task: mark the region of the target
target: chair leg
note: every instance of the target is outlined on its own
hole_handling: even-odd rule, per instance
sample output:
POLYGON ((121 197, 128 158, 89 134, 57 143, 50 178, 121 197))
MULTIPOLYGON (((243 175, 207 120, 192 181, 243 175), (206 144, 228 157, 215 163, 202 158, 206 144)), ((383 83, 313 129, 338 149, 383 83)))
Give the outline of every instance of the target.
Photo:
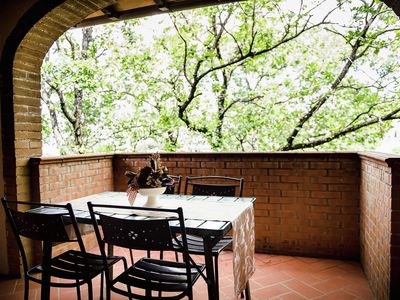
POLYGON ((133 265, 134 263, 133 254, 132 249, 129 249, 130 253, 131 264, 133 265))
POLYGON ((111 292, 110 287, 107 286, 107 283, 106 285, 106 300, 110 300, 111 298, 111 292))
POLYGON ((251 296, 250 289, 249 280, 246 284, 245 294, 246 296, 246 300, 251 300, 251 296))
POLYGON ((81 298, 80 285, 78 283, 78 279, 77 281, 77 287, 76 285, 77 293, 77 300, 81 300, 81 298))
POLYGON ((88 298, 89 300, 93 300, 93 289, 92 282, 90 279, 87 284, 88 284, 88 298))
POLYGON ((26 275, 25 277, 24 275, 24 300, 28 300, 29 296, 29 280, 26 275))
POLYGON ((103 293, 104 277, 104 272, 101 272, 101 276, 100 289, 100 300, 103 300, 103 293))
POLYGON ((216 291, 219 295, 219 280, 218 263, 218 255, 217 253, 214 257, 214 263, 215 275, 216 291))

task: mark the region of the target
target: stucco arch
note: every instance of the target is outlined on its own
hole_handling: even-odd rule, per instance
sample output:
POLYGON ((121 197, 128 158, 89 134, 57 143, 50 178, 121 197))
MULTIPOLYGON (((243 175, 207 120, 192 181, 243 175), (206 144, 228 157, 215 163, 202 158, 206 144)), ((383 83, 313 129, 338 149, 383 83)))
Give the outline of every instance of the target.
MULTIPOLYGON (((31 200, 31 195, 29 158, 42 155, 42 135, 40 94, 41 92, 40 71, 43 59, 51 46, 62 34, 90 14, 114 3, 118 0, 71 0, 59 1, 51 3, 44 1, 39 2, 25 14, 12 34, 14 40, 8 42, 8 47, 3 54, 2 74, 4 88, 2 92, 2 120, 3 142, 3 154, 5 190, 5 195, 10 199, 25 201, 31 200)), ((18 252, 13 243, 1 243, 8 244, 8 274, 13 275, 19 275, 20 267, 18 252)), ((0 217, 0 221, 4 224, 4 216, 0 217)))

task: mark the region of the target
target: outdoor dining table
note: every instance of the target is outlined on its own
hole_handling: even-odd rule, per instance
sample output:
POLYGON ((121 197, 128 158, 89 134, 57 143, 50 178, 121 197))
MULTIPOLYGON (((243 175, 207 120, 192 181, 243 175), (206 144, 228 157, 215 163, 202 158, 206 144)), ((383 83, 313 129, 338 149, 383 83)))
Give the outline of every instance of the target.
MULTIPOLYGON (((214 267, 212 253, 212 247, 227 234, 232 228, 233 236, 233 260, 235 288, 235 293, 238 294, 248 287, 248 281, 254 272, 254 218, 253 203, 256 198, 247 198, 212 196, 174 195, 163 194, 159 196, 158 200, 154 207, 165 208, 171 208, 182 207, 184 212, 186 232, 203 238, 208 292, 209 299, 217 300, 220 297, 215 284, 214 267)), ((91 224, 91 220, 87 205, 88 201, 97 204, 129 205, 127 194, 124 192, 104 192, 68 201, 72 206, 78 223, 83 224, 91 224)), ((133 206, 146 206, 146 198, 138 194, 133 206)), ((108 250, 110 255, 114 254, 111 246, 108 250)), ((170 226, 174 229, 174 223, 170 226)))

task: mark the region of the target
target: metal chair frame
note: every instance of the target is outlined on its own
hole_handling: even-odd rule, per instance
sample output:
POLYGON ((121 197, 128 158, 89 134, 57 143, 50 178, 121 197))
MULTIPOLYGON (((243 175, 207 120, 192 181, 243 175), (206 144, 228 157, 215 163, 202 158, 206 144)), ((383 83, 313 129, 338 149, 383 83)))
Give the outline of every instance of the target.
MULTIPOLYGON (((80 290, 80 286, 84 284, 88 284, 88 298, 93 299, 92 279, 101 274, 101 294, 100 298, 103 299, 103 272, 104 270, 102 256, 86 252, 85 247, 80 232, 71 204, 61 205, 32 202, 10 201, 3 198, 1 200, 13 232, 21 255, 24 272, 24 299, 27 300, 29 296, 29 281, 33 281, 42 285, 42 290, 41 299, 48 299, 50 295, 50 287, 77 287, 77 298, 81 300, 80 290), (21 237, 27 238, 36 241, 43 242, 43 257, 41 263, 33 266, 29 266, 28 261, 21 237), (66 242, 71 242, 79 244, 79 251, 75 250, 68 250, 57 256, 52 258, 52 248, 54 243, 63 243, 66 242), (10 206, 17 207, 27 206, 29 209, 24 212, 10 207, 10 206), (74 235, 73 239, 65 226, 72 225, 74 235), (52 281, 53 278, 67 279, 67 282, 52 281), (30 208, 35 207, 41 207, 36 211, 30 208), (41 279, 36 275, 41 274, 41 279)), ((107 263, 111 265, 119 260, 115 258, 107 258, 107 263)))
POLYGON ((172 185, 170 189, 168 186, 164 194, 180 194, 181 187, 182 177, 181 175, 169 175, 170 178, 174 179, 174 182, 175 180, 173 187, 172 185))
MULTIPOLYGON (((188 187, 192 185, 192 194, 195 195, 220 196, 230 196, 234 197, 237 193, 238 197, 243 197, 243 186, 244 178, 237 178, 221 176, 205 176, 193 177, 187 176, 185 182, 185 194, 188 194, 188 187)), ((232 237, 224 237, 213 247, 212 252, 214 259, 215 278, 217 290, 219 289, 218 257, 220 253, 232 243, 232 237)), ((189 250, 189 254, 204 255, 204 244, 202 238, 191 235, 187 236, 189 250)), ((248 291, 246 289, 246 296, 248 291)), ((243 292, 242 297, 243 299, 243 292)))
POLYGON ((187 296, 189 299, 193 299, 193 293, 192 286, 201 275, 205 279, 203 272, 205 266, 201 264, 196 264, 190 256, 188 251, 184 221, 182 208, 169 209, 108 205, 93 204, 89 201, 88 205, 101 253, 105 257, 105 246, 117 246, 129 249, 156 251, 175 251, 177 247, 183 254, 184 262, 179 262, 143 257, 138 260, 129 267, 124 259, 124 271, 112 279, 110 270, 106 267, 106 280, 111 291, 134 299, 180 299, 187 296), (105 213, 102 209, 111 209, 118 212, 116 216, 105 213), (179 230, 173 233, 170 223, 179 224, 179 230), (180 235, 181 240, 175 240, 176 233, 180 235), (121 288, 120 284, 126 285, 126 290, 121 288), (168 217, 158 215, 168 213, 168 217), (157 292, 159 296, 154 296, 152 292, 157 292), (102 234, 98 227, 102 226, 102 234), (154 213, 159 214, 154 217, 154 213))
POLYGON ((185 180, 185 188, 184 193, 188 195, 188 187, 192 185, 192 195, 230 196, 236 196, 236 189, 240 190, 238 191, 238 197, 242 197, 243 193, 243 178, 237 178, 222 176, 202 176, 194 177, 188 176, 185 180), (213 181, 215 183, 209 183, 213 181))

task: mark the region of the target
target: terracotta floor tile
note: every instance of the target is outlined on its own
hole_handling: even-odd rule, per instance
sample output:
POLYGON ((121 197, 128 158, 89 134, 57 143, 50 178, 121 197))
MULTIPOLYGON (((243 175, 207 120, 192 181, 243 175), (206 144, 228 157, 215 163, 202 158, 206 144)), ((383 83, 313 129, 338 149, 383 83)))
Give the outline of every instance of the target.
POLYGON ((361 298, 357 298, 350 294, 344 291, 336 291, 329 294, 327 294, 317 298, 315 299, 322 300, 346 300, 363 299, 361 298))
POLYGON ((350 286, 351 282, 347 280, 343 279, 339 277, 335 277, 328 279, 314 285, 312 285, 312 287, 325 293, 327 293, 350 286))
MULTIPOLYGON (((279 300, 296 299, 363 299, 367 300, 372 299, 371 293, 364 275, 360 267, 359 263, 335 260, 330 260, 262 254, 256 254, 256 271, 250 281, 250 287, 253 300, 261 300, 274 299, 279 300)), ((222 252, 219 258, 220 282, 220 300, 241 300, 234 295, 232 265, 232 251, 222 252)), ((0 280, 0 299, 23 300, 23 280, 0 280)), ((66 299, 76 299, 76 292, 75 288, 67 289, 51 288, 51 299, 57 300, 66 299)), ((194 300, 207 300, 207 287, 203 279, 199 279, 194 288, 194 300)), ((30 295, 29 300, 38 300, 40 296, 40 289, 38 284, 30 283, 30 295)), ((98 299, 100 290, 100 276, 93 281, 94 299, 98 299)), ((129 251, 119 248, 115 248, 114 255, 125 255, 130 262, 129 251)), ((112 300, 127 299, 124 297, 113 293, 112 300)), ((118 264, 115 270, 116 274, 123 270, 123 264, 118 264)), ((82 299, 86 299, 87 287, 82 287, 82 299)), ((174 253, 165 253, 165 257, 174 260, 174 253)), ((203 257, 195 256, 195 262, 204 262, 203 257)), ((157 257, 159 253, 152 253, 152 257, 157 257)))
POLYGON ((340 268, 337 266, 335 266, 330 268, 317 272, 314 273, 315 276, 323 280, 325 280, 333 277, 342 276, 346 276, 349 272, 345 269, 347 268, 340 268))
POLYGON ((304 297, 299 294, 293 292, 283 295, 280 296, 279 299, 284 300, 301 300, 307 299, 309 298, 304 297))
POLYGON ((297 258, 290 256, 272 255, 267 255, 267 257, 262 259, 263 262, 269 265, 273 265, 285 263, 286 262, 295 260, 297 258))
MULTIPOLYGON (((282 272, 275 272, 271 274, 266 273, 266 275, 264 276, 256 276, 258 277, 254 278, 254 281, 263 287, 271 285, 282 282, 285 282, 293 279, 294 278, 282 272)), ((262 274, 264 273, 259 272, 262 274)))
MULTIPOLYGON (((0 296, 0 299, 9 300, 20 300, 24 299, 24 295, 23 291, 18 291, 12 294, 8 294, 10 295, 4 296, 5 295, 0 296)), ((40 298, 38 296, 37 298, 36 294, 32 295, 30 292, 28 300, 35 300, 40 298)))
POLYGON ((326 259, 322 259, 317 262, 310 264, 309 267, 310 270, 316 272, 321 271, 332 268, 333 267, 338 267, 344 264, 343 261, 338 260, 326 259))
POLYGON ((308 272, 299 272, 295 274, 292 271, 291 276, 297 280, 301 281, 303 283, 311 286, 320 282, 323 281, 323 280, 317 277, 312 273, 308 272))
POLYGON ((254 288, 251 292, 252 297, 253 295, 258 299, 270 299, 277 296, 291 292, 288 288, 280 284, 276 284, 276 285, 269 286, 267 287, 254 290, 254 288))
POLYGON ((372 300, 373 298, 373 296, 369 287, 367 283, 365 281, 365 283, 361 285, 357 284, 353 284, 349 286, 344 288, 343 290, 353 295, 359 299, 368 300, 372 300))
POLYGON ((0 288, 0 296, 3 295, 7 295, 15 292, 16 287, 17 285, 17 281, 19 280, 13 279, 4 279, 1 281, 0 288))
POLYGON ((287 287, 308 299, 316 297, 322 295, 323 293, 310 286, 303 283, 298 280, 293 280, 283 283, 283 285, 287 287))
POLYGON ((296 259, 297 259, 304 262, 309 263, 307 264, 317 263, 322 260, 320 258, 304 257, 296 257, 296 259))

